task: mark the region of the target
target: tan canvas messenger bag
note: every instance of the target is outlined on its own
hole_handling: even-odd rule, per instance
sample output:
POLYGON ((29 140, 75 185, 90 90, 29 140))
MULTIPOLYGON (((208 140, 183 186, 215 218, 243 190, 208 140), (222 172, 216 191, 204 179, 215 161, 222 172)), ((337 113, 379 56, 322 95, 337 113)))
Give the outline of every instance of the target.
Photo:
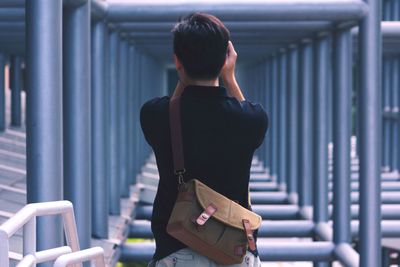
POLYGON ((259 228, 263 219, 258 215, 210 188, 195 178, 185 182, 183 178, 185 173, 183 151, 180 111, 180 97, 171 99, 169 106, 169 111, 174 170, 179 182, 179 192, 167 226, 167 233, 185 244, 192 249, 209 258, 218 264, 225 265, 241 263, 248 248, 255 250, 255 241, 253 235, 253 231, 259 228))

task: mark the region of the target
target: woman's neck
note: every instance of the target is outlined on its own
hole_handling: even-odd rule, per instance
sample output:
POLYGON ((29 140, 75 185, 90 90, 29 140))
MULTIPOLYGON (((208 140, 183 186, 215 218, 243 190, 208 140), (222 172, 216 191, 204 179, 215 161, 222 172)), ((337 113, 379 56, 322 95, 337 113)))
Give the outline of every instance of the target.
POLYGON ((219 86, 219 79, 214 79, 216 80, 189 80, 187 81, 187 85, 191 85, 206 86, 219 86))

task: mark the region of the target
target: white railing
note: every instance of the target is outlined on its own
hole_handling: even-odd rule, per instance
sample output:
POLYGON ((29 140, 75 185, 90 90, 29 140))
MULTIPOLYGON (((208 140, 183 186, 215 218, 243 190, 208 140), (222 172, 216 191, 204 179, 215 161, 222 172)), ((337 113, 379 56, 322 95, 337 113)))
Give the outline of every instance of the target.
POLYGON ((72 252, 71 248, 67 246, 63 246, 65 247, 60 247, 42 251, 35 253, 35 255, 29 254, 25 256, 24 257, 18 264, 16 267, 32 267, 40 263, 57 260, 57 258, 65 254, 70 253, 72 252))
POLYGON ((67 265, 81 263, 87 261, 94 261, 96 267, 105 267, 104 256, 104 252, 102 248, 98 247, 94 247, 92 248, 87 249, 80 251, 74 252, 60 256, 55 262, 53 266, 56 267, 66 267, 67 265))
MULTIPOLYGON (((17 231, 23 227, 23 256, 19 265, 24 266, 34 266, 38 263, 56 259, 62 254, 79 251, 79 243, 72 202, 67 201, 56 201, 50 202, 28 204, 0 226, 0 267, 9 267, 9 240, 17 231), (68 247, 62 247, 36 252, 36 218, 39 216, 46 216, 48 215, 62 215, 66 239, 68 247)), ((82 266, 79 264, 75 266, 82 266)))

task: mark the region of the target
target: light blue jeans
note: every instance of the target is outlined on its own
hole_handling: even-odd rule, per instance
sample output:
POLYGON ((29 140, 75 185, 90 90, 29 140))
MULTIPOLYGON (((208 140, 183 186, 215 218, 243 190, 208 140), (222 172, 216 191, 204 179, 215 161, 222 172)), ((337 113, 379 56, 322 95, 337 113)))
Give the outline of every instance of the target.
POLYGON ((247 252, 242 263, 238 264, 230 265, 219 265, 212 261, 208 258, 188 248, 184 248, 160 260, 156 261, 151 261, 148 265, 148 267, 221 267, 260 267, 261 263, 259 257, 255 257, 251 252, 247 251, 247 252))

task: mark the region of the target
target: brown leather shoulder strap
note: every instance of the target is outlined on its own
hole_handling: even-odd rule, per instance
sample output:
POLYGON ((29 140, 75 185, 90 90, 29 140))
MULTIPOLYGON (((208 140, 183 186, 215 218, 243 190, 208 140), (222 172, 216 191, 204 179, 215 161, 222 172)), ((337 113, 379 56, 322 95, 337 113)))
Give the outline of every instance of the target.
POLYGON ((183 143, 182 138, 181 119, 180 112, 180 97, 175 97, 170 99, 169 108, 170 129, 173 159, 174 169, 175 173, 181 172, 185 171, 184 164, 183 143))

